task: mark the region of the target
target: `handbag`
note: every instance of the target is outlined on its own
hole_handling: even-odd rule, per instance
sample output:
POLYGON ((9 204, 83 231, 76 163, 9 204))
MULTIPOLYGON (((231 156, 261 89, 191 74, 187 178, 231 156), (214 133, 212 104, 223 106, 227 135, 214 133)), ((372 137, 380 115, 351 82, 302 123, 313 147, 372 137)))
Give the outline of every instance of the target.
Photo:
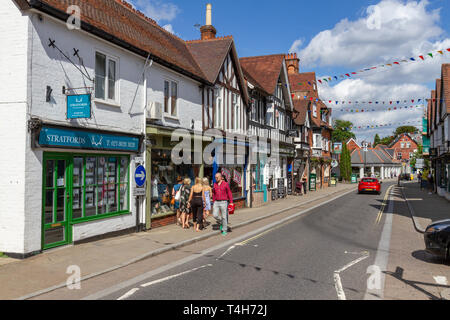
POLYGON ((232 215, 235 213, 235 207, 236 207, 234 203, 233 204, 229 204, 228 209, 229 214, 232 215))
POLYGON ((181 200, 181 188, 176 192, 174 200, 178 202, 181 200))

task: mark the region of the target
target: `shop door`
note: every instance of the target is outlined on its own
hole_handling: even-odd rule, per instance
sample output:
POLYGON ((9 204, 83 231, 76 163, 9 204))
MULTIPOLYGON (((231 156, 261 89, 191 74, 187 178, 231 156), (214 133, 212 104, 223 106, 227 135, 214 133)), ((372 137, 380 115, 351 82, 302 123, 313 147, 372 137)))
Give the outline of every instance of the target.
POLYGON ((43 222, 42 237, 43 249, 47 249, 71 243, 71 235, 68 222, 71 216, 71 207, 70 176, 71 156, 58 155, 56 156, 44 156, 43 181, 43 222))

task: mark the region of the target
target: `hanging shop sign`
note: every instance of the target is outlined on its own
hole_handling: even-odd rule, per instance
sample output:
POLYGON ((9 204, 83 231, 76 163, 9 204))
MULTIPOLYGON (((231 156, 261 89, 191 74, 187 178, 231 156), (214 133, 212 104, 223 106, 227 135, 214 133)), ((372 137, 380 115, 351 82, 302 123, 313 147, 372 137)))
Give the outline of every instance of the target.
POLYGON ((342 152, 343 144, 341 143, 334 143, 333 146, 333 153, 336 154, 342 154, 342 152))
POLYGON ((89 149, 96 150, 105 150, 124 151, 137 152, 139 149, 139 138, 130 136, 106 134, 84 131, 59 128, 47 127, 44 126, 41 130, 39 135, 38 142, 40 146, 56 147, 63 148, 89 149))
POLYGON ((316 191, 316 187, 317 175, 315 174, 310 174, 309 189, 311 191, 316 191))
POLYGON ((85 94, 81 95, 67 95, 67 119, 68 119, 91 118, 91 94, 85 94))

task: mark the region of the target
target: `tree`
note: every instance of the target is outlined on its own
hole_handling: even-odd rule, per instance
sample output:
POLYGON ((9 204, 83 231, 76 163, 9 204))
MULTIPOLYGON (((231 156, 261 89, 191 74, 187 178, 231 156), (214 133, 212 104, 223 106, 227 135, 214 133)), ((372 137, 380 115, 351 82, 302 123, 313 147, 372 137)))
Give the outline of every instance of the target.
POLYGON ((342 142, 344 145, 350 138, 356 139, 356 135, 352 132, 351 133, 351 128, 353 125, 353 123, 349 121, 340 120, 336 120, 334 126, 334 130, 332 136, 332 141, 335 142, 342 142))
POLYGON ((393 136, 390 136, 382 138, 379 144, 385 145, 387 146, 391 144, 395 139, 395 137, 393 136))
POLYGON ((413 133, 419 130, 416 127, 412 126, 402 126, 397 128, 394 134, 397 136, 406 133, 413 133))
POLYGON ((376 133, 374 140, 373 147, 375 147, 381 143, 381 139, 379 135, 377 134, 376 133))
POLYGON ((342 179, 346 181, 350 181, 351 179, 352 168, 351 165, 351 156, 346 143, 343 143, 342 154, 341 153, 340 166, 340 171, 342 179))

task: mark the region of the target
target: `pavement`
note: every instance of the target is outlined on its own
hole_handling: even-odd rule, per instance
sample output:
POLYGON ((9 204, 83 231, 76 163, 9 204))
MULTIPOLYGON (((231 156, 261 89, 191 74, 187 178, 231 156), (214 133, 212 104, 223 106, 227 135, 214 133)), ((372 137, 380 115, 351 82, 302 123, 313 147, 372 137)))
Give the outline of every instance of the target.
POLYGON ((401 186, 402 186, 403 193, 411 212, 414 217, 415 222, 419 230, 425 231, 426 227, 432 223, 441 220, 450 219, 450 202, 444 198, 441 197, 435 193, 430 194, 428 189, 421 190, 417 181, 415 182, 402 182, 401 186))
MULTIPOLYGON (((66 281, 71 273, 69 267, 76 265, 82 272, 81 276, 83 281, 101 276, 173 250, 188 246, 219 235, 219 231, 215 230, 210 227, 200 233, 193 232, 193 228, 184 230, 174 225, 153 230, 73 246, 68 246, 50 250, 25 260, 17 260, 1 257, 0 262, 0 299, 21 299, 30 298, 65 287, 66 281)), ((335 196, 343 195, 355 189, 356 185, 340 184, 336 187, 311 192, 303 196, 291 196, 259 208, 248 208, 237 211, 235 215, 230 216, 229 222, 234 234, 240 228, 250 228, 252 224, 264 223, 265 219, 275 219, 279 216, 288 215, 290 210, 292 211, 299 207, 305 208, 316 205, 335 196)), ((212 217, 209 222, 213 222, 212 217)))
POLYGON ((417 182, 402 182, 401 187, 396 187, 393 192, 393 223, 388 266, 385 272, 386 276, 384 298, 391 300, 435 300, 450 299, 449 293, 450 287, 450 265, 442 259, 434 256, 425 251, 423 232, 428 224, 434 221, 450 218, 450 205, 448 201, 434 194, 429 195, 427 190, 421 191, 417 182))

